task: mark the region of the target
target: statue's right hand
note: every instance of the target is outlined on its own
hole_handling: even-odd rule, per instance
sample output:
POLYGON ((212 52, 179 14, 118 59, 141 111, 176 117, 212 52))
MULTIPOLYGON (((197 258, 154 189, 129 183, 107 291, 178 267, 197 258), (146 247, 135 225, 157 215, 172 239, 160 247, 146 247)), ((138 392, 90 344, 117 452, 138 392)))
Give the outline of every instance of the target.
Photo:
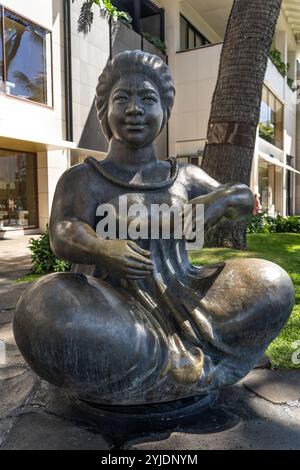
POLYGON ((103 240, 103 249, 101 254, 101 258, 107 271, 115 276, 117 276, 128 279, 136 280, 148 277, 153 272, 153 263, 150 258, 151 253, 150 252, 139 247, 135 242, 128 240, 121 240, 103 240))

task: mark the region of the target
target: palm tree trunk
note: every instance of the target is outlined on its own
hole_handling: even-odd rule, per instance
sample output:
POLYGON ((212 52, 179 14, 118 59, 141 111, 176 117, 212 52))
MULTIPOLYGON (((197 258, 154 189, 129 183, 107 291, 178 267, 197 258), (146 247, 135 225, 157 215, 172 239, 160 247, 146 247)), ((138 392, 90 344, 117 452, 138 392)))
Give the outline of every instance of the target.
MULTIPOLYGON (((249 185, 255 144, 257 126, 259 121, 262 87, 267 66, 268 56, 281 6, 282 0, 235 0, 232 9, 227 27, 221 58, 218 79, 212 102, 211 114, 209 121, 207 139, 202 165, 202 169, 221 183, 238 182, 244 183, 249 185)), ((239 249, 246 249, 246 226, 244 222, 220 224, 209 231, 206 241, 208 246, 227 246, 239 249)))

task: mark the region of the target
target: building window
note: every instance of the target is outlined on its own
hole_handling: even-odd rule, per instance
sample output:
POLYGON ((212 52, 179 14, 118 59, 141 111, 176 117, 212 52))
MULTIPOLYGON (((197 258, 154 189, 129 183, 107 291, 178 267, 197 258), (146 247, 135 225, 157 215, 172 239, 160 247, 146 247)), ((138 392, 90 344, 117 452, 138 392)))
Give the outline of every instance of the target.
POLYGON ((1 31, 2 53, 2 92, 14 96, 47 105, 52 106, 51 47, 51 33, 45 29, 0 6, 5 20, 1 22, 3 26, 1 31))
POLYGON ((17 228, 21 227, 30 228, 34 228, 38 226, 37 185, 36 154, 10 151, 0 149, 0 230, 7 227, 17 228))
POLYGON ((131 16, 132 20, 131 26, 137 33, 141 34, 145 33, 164 42, 164 9, 159 7, 152 0, 114 0, 113 4, 120 10, 125 11, 131 16))
POLYGON ((284 106, 268 88, 263 84, 263 91, 262 96, 260 116, 259 131, 259 136, 265 140, 269 142, 280 149, 283 149, 283 135, 284 131, 283 126, 284 106))
POLYGON ((210 41, 195 28, 183 15, 180 15, 180 49, 181 51, 185 50, 192 49, 206 45, 211 44, 210 41))

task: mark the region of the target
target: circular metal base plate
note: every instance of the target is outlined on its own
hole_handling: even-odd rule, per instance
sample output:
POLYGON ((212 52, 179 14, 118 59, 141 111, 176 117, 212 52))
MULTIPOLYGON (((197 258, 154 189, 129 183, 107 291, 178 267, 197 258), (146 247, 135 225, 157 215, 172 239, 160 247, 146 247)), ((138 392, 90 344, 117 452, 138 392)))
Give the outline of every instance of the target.
POLYGON ((76 406, 86 410, 90 414, 101 417, 124 420, 137 423, 141 422, 145 423, 145 419, 151 421, 151 423, 167 421, 169 423, 174 420, 177 421, 198 414, 206 410, 215 403, 219 394, 217 390, 205 396, 192 397, 170 402, 163 403, 123 406, 118 406, 102 405, 89 402, 78 397, 72 397, 72 401, 76 404, 76 406))

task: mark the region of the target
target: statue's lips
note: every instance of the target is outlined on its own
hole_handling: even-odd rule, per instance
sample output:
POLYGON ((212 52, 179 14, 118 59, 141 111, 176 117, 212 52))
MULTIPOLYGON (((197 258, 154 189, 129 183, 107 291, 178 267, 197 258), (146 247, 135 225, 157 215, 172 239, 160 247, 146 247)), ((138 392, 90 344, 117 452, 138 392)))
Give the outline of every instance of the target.
POLYGON ((126 123, 125 121, 125 125, 127 129, 128 130, 133 131, 137 131, 144 130, 146 126, 145 124, 141 123, 136 123, 130 122, 126 123))

